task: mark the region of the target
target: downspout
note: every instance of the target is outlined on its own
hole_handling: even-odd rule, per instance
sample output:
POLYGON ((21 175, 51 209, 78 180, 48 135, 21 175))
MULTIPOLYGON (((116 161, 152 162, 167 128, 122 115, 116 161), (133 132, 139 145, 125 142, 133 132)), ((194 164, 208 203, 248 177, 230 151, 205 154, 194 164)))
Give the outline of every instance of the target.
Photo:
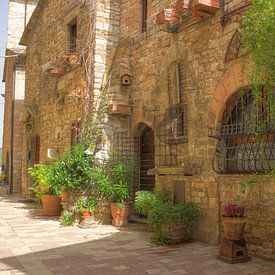
POLYGON ((14 119, 15 99, 15 86, 16 80, 15 82, 16 76, 16 63, 14 63, 13 66, 13 75, 12 82, 13 80, 12 91, 12 100, 11 119, 11 147, 10 156, 11 154, 10 161, 10 180, 9 193, 12 194, 13 194, 13 185, 14 187, 13 180, 13 161, 14 143, 14 119))
POLYGON ((25 0, 25 5, 24 18, 24 31, 27 23, 27 4, 28 0, 25 0))

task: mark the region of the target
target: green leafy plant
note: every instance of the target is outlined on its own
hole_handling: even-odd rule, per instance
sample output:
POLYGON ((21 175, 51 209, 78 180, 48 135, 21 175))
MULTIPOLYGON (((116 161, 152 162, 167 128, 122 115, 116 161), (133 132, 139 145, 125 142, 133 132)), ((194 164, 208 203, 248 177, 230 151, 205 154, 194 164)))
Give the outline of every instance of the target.
POLYGON ((43 195, 60 195, 61 188, 59 184, 55 181, 55 173, 56 171, 54 169, 56 165, 56 163, 45 165, 47 164, 37 164, 32 167, 28 169, 29 174, 33 177, 34 181, 33 186, 33 190, 37 198, 39 198, 43 195))
POLYGON ((93 182, 98 193, 100 197, 107 200, 111 197, 112 197, 113 192, 113 188, 111 180, 108 173, 107 172, 105 165, 96 166, 92 167, 92 182, 93 182))
POLYGON ((56 170, 54 174, 54 180, 60 183, 61 187, 65 190, 84 190, 88 185, 92 177, 92 162, 93 156, 86 154, 85 151, 89 145, 85 143, 81 143, 76 145, 65 153, 61 160, 56 164, 55 168, 56 170))
POLYGON ((92 178, 96 188, 100 196, 105 199, 112 203, 116 203, 119 208, 122 208, 129 197, 129 192, 133 177, 134 173, 134 166, 123 161, 114 161, 112 160, 104 165, 93 167, 92 172, 92 178))
POLYGON ((191 202, 183 204, 175 204, 171 202, 165 202, 157 206, 150 211, 149 210, 148 219, 149 224, 154 231, 156 239, 163 239, 167 238, 163 232, 163 226, 167 224, 172 224, 176 225, 184 223, 190 226, 196 224, 198 221, 199 210, 197 205, 191 202))
POLYGON ((109 198, 110 202, 116 203, 118 208, 122 208, 122 207, 125 203, 129 197, 129 193, 130 187, 132 183, 134 172, 134 166, 130 164, 125 161, 120 160, 118 161, 113 161, 109 163, 108 162, 107 168, 109 168, 109 176, 113 184, 112 192, 110 197, 109 198))
POLYGON ((255 98, 261 101, 260 87, 264 86, 271 103, 272 97, 272 91, 274 87, 275 79, 275 45, 274 41, 275 33, 275 8, 274 1, 266 0, 252 0, 251 6, 244 16, 243 20, 242 35, 242 47, 244 54, 244 67, 249 68, 247 71, 253 90, 255 98), (252 70, 250 70, 251 66, 252 61, 252 70))
POLYGON ((81 213, 84 211, 88 211, 92 214, 94 213, 97 207, 97 201, 95 197, 91 196, 81 196, 78 201, 77 206, 78 211, 81 213))
POLYGON ((64 226, 68 226, 72 224, 73 222, 73 217, 74 219, 73 213, 68 212, 66 213, 65 213, 60 222, 60 224, 64 226))
POLYGON ((139 214, 146 216, 148 216, 149 212, 156 207, 166 202, 169 202, 170 200, 168 196, 164 194, 159 193, 150 191, 143 191, 145 190, 136 192, 134 205, 139 214))

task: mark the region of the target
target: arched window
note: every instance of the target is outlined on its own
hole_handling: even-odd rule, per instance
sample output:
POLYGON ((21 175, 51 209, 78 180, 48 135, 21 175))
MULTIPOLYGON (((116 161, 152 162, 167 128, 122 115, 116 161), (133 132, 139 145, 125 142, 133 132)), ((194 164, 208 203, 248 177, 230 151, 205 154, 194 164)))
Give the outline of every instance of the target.
POLYGON ((219 140, 213 162, 214 170, 220 173, 265 173, 270 171, 275 168, 275 111, 274 107, 275 97, 275 93, 268 94, 262 89, 260 93, 256 95, 249 89, 241 91, 231 98, 226 105, 222 120, 222 126, 218 129, 212 129, 210 136, 217 138, 219 140))

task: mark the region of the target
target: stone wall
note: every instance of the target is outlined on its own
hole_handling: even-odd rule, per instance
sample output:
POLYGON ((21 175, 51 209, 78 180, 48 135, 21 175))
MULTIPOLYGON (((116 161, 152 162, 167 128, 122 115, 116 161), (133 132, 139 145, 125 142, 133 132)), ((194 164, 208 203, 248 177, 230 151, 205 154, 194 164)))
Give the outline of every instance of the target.
MULTIPOLYGON (((155 21, 155 14, 162 9, 169 7, 169 3, 164 1, 149 1, 147 32, 141 33, 141 1, 124 0, 121 6, 121 45, 126 40, 127 47, 121 46, 118 51, 128 48, 132 78, 132 84, 128 90, 133 112, 130 122, 130 128, 133 134, 138 133, 139 124, 145 123, 155 131, 156 163, 160 163, 157 150, 160 143, 157 132, 159 123, 158 116, 164 116, 164 110, 176 102, 176 98, 168 88, 168 73, 169 67, 174 61, 183 60, 185 69, 184 78, 185 103, 187 104, 188 136, 188 142, 177 146, 177 165, 165 167, 157 166, 155 170, 156 178, 156 188, 169 192, 174 195, 175 183, 181 183, 184 196, 186 201, 193 200, 201 206, 201 221, 198 229, 194 237, 206 242, 216 244, 221 240, 222 227, 220 223, 223 206, 228 200, 232 201, 239 192, 240 184, 246 180, 246 175, 219 175, 213 171, 212 161, 217 143, 215 139, 208 137, 208 128, 220 125, 222 115, 226 103, 230 96, 249 83, 241 74, 241 62, 238 58, 229 62, 225 62, 226 53, 232 37, 240 26, 240 16, 233 16, 223 27, 220 22, 224 14, 246 4, 243 0, 226 1, 224 8, 219 10, 214 16, 192 19, 190 15, 184 18, 177 33, 169 33, 162 31, 155 21), (185 171, 191 167, 193 172, 185 176, 185 171)), ((268 253, 274 253, 274 231, 267 233, 272 223, 274 198, 273 194, 274 190, 274 178, 270 177, 258 176, 256 180, 258 186, 263 186, 254 203, 252 194, 247 208, 248 222, 246 229, 246 236, 250 244, 268 248, 268 253)), ((123 93, 122 89, 117 89, 117 98, 122 97, 123 93)), ((114 70, 119 70, 119 56, 114 70)))
MULTIPOLYGON (((29 146, 36 136, 40 136, 40 162, 49 162, 53 160, 48 157, 48 149, 52 149, 57 153, 57 157, 61 156, 71 145, 71 130, 72 124, 83 119, 84 113, 84 106, 78 98, 72 95, 86 80, 85 67, 83 63, 72 67, 66 67, 66 72, 60 76, 54 76, 47 72, 43 73, 42 66, 50 62, 60 62, 62 55, 68 54, 68 23, 76 18, 78 27, 77 34, 77 52, 81 53, 86 42, 89 17, 86 9, 74 1, 52 1, 47 2, 41 11, 37 20, 30 26, 31 32, 27 42, 26 79, 26 95, 25 104, 32 104, 36 106, 38 111, 37 117, 32 118, 32 127, 30 131, 25 130, 24 139, 23 151, 26 152, 23 157, 23 183, 24 195, 28 195, 31 182, 26 170, 35 163, 35 146, 29 146)), ((94 64, 91 87, 93 87, 92 94, 92 102, 91 106, 96 104, 100 96, 101 88, 104 84, 103 75, 107 76, 106 68, 110 62, 108 59, 118 42, 119 28, 119 1, 111 0, 113 1, 96 1, 96 6, 94 26, 94 33, 90 41, 91 45, 89 50, 94 51, 94 64)))
MULTIPOLYGON (((23 125, 22 121, 24 108, 25 78, 24 65, 24 58, 22 57, 6 58, 5 63, 4 79, 5 85, 5 105, 4 120, 3 135, 2 156, 3 164, 5 165, 4 170, 7 175, 7 181, 14 187, 9 189, 16 193, 21 193, 22 175, 22 145, 23 125)), ((14 1, 10 0, 9 3, 8 26, 7 55, 12 55, 23 52, 25 48, 24 46, 19 46, 19 40, 30 17, 36 5, 37 1, 29 0, 14 1)))
MULTIPOLYGON (((241 62, 236 55, 235 60, 225 62, 226 53, 232 37, 240 26, 240 16, 234 16, 221 26, 221 20, 225 13, 243 5, 244 1, 238 0, 226 1, 226 5, 211 16, 193 18, 189 12, 184 17, 176 33, 168 33, 156 24, 155 16, 161 9, 170 7, 171 1, 149 0, 148 11, 147 32, 141 32, 141 1, 132 0, 112 1, 97 1, 96 26, 94 38, 95 52, 94 58, 95 62, 94 89, 95 101, 101 92, 100 87, 111 71, 110 93, 112 102, 124 105, 120 113, 106 115, 104 131, 107 145, 112 144, 112 132, 117 131, 125 131, 138 138, 141 133, 141 125, 145 124, 152 128, 155 134, 155 152, 156 168, 149 173, 155 173, 157 189, 169 192, 176 198, 176 189, 182 191, 181 201, 196 201, 201 207, 201 218, 199 226, 194 234, 195 238, 215 245, 222 239, 222 228, 220 223, 223 205, 229 200, 233 200, 239 192, 240 184, 247 179, 245 175, 219 175, 213 170, 212 161, 217 143, 215 139, 208 137, 208 128, 220 125, 223 112, 228 98, 249 82, 241 76, 241 62), (183 103, 186 107, 187 121, 187 136, 185 141, 176 146, 168 146, 166 154, 159 154, 162 144, 158 133, 160 125, 165 118, 165 109, 178 103, 177 87, 169 82, 169 71, 175 62, 183 62, 182 84, 184 89, 183 103), (130 75, 131 85, 122 85, 120 78, 126 74, 130 75), (173 164, 163 166, 162 157, 173 158, 173 164), (125 111, 125 105, 130 106, 130 114, 125 111), (112 53, 113 47, 117 47, 116 52, 112 53)), ((70 145, 70 124, 82 116, 82 108, 67 94, 83 77, 83 68, 79 66, 57 78, 43 74, 41 66, 50 61, 58 59, 66 52, 66 35, 62 21, 70 11, 70 1, 54 1, 48 0, 27 45, 28 53, 26 67, 26 103, 35 102, 39 110, 39 117, 35 118, 32 130, 25 134, 24 157, 28 150, 28 140, 37 135, 41 137, 40 153, 42 162, 50 161, 46 158, 47 147, 55 149, 61 154, 70 145)), ((274 235, 268 234, 274 209, 274 186, 269 184, 275 181, 273 177, 257 176, 255 189, 261 188, 260 192, 250 191, 247 209, 248 222, 246 229, 246 236, 250 244, 265 249, 269 254, 274 252, 274 235)), ((26 169, 35 161, 24 159, 24 190, 29 186, 26 169)))

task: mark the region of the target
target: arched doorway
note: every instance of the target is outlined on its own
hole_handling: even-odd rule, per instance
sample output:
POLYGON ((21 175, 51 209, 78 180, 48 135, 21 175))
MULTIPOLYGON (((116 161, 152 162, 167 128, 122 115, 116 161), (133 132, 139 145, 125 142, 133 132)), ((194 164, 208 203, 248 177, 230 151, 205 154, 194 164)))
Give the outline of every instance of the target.
POLYGON ((147 190, 151 191, 154 190, 155 186, 155 176, 153 175, 148 175, 148 170, 151 169, 155 168, 154 144, 154 134, 153 130, 149 127, 145 125, 145 126, 141 133, 140 138, 140 190, 147 190))

